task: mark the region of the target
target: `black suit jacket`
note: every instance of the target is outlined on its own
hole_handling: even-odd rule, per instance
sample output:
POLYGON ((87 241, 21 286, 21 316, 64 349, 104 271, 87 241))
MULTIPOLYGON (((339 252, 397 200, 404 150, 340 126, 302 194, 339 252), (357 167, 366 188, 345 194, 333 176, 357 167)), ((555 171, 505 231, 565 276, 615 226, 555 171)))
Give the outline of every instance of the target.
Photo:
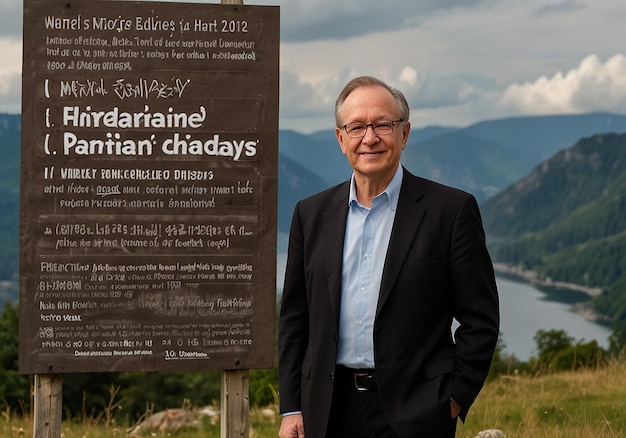
MULTIPOLYGON (((498 297, 492 264, 485 245, 485 238, 477 202, 470 194, 415 176, 405 170, 384 268, 374 327, 374 352, 378 389, 383 408, 393 428, 401 437, 426 436, 430 424, 450 418, 450 397, 462 406, 462 420, 483 385, 498 337, 499 323, 498 297), (452 338, 451 327, 454 317, 461 324, 452 338)), ((312 438, 324 437, 331 405, 337 348, 341 291, 343 243, 348 206, 349 182, 345 182, 299 202, 295 208, 290 233, 288 254, 279 325, 280 412, 303 411, 306 437, 312 438)))

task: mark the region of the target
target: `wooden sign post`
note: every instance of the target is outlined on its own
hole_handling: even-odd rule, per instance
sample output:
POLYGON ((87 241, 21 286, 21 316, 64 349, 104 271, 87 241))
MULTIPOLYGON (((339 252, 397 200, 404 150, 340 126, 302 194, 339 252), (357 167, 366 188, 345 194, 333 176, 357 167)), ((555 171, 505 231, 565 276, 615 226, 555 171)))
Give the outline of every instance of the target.
MULTIPOLYGON (((249 438, 249 370, 224 370, 222 374, 221 403, 221 423, 220 434, 221 438, 249 438)), ((237 4, 244 5, 243 0, 221 0, 221 4, 237 4)))
POLYGON ((34 380, 34 417, 33 438, 60 438, 61 434, 62 408, 62 375, 48 374, 36 374, 34 380))

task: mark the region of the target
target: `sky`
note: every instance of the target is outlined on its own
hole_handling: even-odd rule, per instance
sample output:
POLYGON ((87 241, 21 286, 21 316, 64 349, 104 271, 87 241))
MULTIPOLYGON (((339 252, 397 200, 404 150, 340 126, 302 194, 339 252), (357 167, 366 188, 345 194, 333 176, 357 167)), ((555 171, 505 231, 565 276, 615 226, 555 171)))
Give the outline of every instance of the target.
MULTIPOLYGON (((374 75, 404 92, 411 107, 412 127, 441 126, 466 126, 479 121, 526 115, 569 114, 604 111, 626 115, 626 1, 622 0, 332 0, 244 0, 245 5, 279 5, 281 10, 280 79, 280 128, 307 133, 334 128, 334 100, 346 82, 358 75, 374 75)), ((0 112, 20 113, 21 100, 22 0, 0 0, 0 112)), ((215 4, 220 1, 204 1, 215 4)))

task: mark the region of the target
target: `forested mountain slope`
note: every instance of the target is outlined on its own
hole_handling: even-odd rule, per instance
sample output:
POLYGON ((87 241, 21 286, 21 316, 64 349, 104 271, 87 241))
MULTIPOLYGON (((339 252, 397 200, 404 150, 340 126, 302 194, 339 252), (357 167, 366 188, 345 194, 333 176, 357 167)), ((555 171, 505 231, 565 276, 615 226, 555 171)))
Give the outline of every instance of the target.
POLYGON ((573 146, 563 150, 539 165, 527 176, 483 204, 482 208, 488 240, 494 261, 536 272, 542 278, 601 288, 604 292, 591 302, 594 308, 611 317, 618 326, 626 323, 626 134, 602 134, 582 139, 573 146))

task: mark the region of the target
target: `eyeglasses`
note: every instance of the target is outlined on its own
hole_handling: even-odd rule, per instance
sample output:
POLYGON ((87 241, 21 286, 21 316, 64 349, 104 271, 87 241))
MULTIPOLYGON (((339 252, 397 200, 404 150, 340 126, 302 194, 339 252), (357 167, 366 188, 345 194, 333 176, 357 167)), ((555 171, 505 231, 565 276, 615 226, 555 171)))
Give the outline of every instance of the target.
POLYGON ((350 123, 342 126, 342 127, 350 138, 360 138, 365 137, 368 127, 372 127, 373 132, 377 135, 388 135, 393 133, 395 124, 404 121, 402 118, 397 120, 379 120, 369 124, 358 122, 350 123))

